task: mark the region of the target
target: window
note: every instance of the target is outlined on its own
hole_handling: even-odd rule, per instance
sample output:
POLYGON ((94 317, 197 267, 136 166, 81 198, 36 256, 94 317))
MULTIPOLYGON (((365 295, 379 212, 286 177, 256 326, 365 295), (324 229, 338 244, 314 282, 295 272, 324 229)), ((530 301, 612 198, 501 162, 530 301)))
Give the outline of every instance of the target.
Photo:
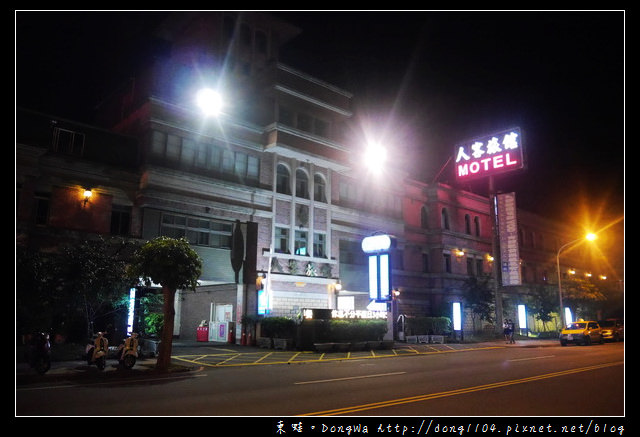
POLYGON ((246 154, 237 152, 236 154, 235 152, 234 174, 238 176, 243 177, 246 175, 247 165, 247 158, 248 158, 246 154))
POLYGON ((278 117, 278 121, 283 124, 289 126, 294 126, 294 121, 293 114, 289 109, 282 106, 279 106, 278 111, 279 116, 278 117))
POLYGON ((465 214, 465 232, 466 234, 471 235, 471 219, 469 214, 465 214))
POLYGON ((190 244, 194 245, 205 246, 229 249, 231 245, 232 223, 228 222, 196 217, 165 213, 162 215, 160 235, 175 238, 186 237, 190 244))
POLYGON ((447 273, 451 273, 451 255, 449 254, 443 254, 444 270, 447 273))
POLYGON ((424 204, 421 209, 420 216, 420 224, 422 229, 428 229, 428 213, 427 208, 424 204))
POLYGON ((53 130, 53 142, 52 147, 54 151, 72 155, 83 156, 85 134, 56 127, 53 130))
POLYGON ((247 46, 251 46, 252 38, 252 34, 251 29, 247 24, 243 23, 241 23, 240 28, 240 40, 243 45, 247 46))
POLYGON ((429 271, 429 258, 428 254, 424 253, 422 255, 422 272, 424 273, 428 273, 429 271))
POLYGON ((166 143, 166 134, 163 132, 153 131, 152 136, 151 149, 152 153, 160 156, 164 156, 166 143))
POLYGON ((319 174, 314 174, 314 200, 317 201, 326 203, 327 202, 324 178, 319 174))
POLYGON ((294 254, 299 255, 305 256, 309 255, 307 247, 308 247, 308 236, 307 238, 308 233, 305 231, 295 230, 294 250, 294 254))
POLYGON ((288 168, 283 164, 278 164, 277 168, 276 185, 276 192, 284 194, 291 194, 290 181, 290 174, 288 168))
POLYGON ((130 222, 131 218, 131 208, 126 206, 117 205, 113 205, 111 215, 111 220, 110 231, 112 235, 119 235, 124 236, 129 235, 130 222))
POLYGON ((450 230, 449 216, 447 208, 442 208, 441 215, 441 224, 442 228, 446 230, 450 230))
POLYGON ((275 246, 274 250, 279 253, 289 253, 289 230, 285 228, 281 227, 275 227, 275 246))
POLYGON ((196 153, 196 145, 194 141, 190 139, 183 138, 182 143, 182 147, 181 162, 186 165, 190 166, 194 164, 196 153))
POLYGON ((262 31, 256 31, 255 36, 255 40, 256 52, 262 54, 266 54, 267 52, 267 38, 266 34, 262 31))
POLYGON ((166 153, 166 157, 170 160, 177 161, 180 159, 181 147, 181 138, 175 135, 169 134, 167 137, 166 153))
POLYGON ((308 179, 306 172, 299 168, 296 172, 296 196, 307 199, 309 198, 309 194, 308 179))
POLYGON ((225 15, 223 21, 223 38, 227 41, 231 41, 234 33, 235 27, 235 18, 229 15, 225 15))
POLYGON ((482 258, 478 258, 477 260, 476 258, 476 274, 479 276, 484 275, 483 260, 482 258))
POLYGON ((50 195, 47 193, 35 193, 34 199, 35 203, 34 214, 34 220, 36 225, 46 225, 48 220, 50 200, 50 195))
POLYGON ((472 276, 475 274, 474 267, 474 261, 472 258, 468 257, 467 257, 466 261, 467 267, 467 274, 471 276, 472 276))
POLYGON ((315 119, 314 122, 314 131, 313 133, 319 136, 326 137, 327 137, 328 130, 328 126, 327 122, 324 121, 319 119, 315 119))
POLYGON ((479 237, 480 235, 480 218, 477 216, 474 217, 475 235, 479 237))
POLYGON ((227 149, 224 149, 222 155, 222 166, 221 168, 222 172, 227 173, 233 173, 234 169, 234 156, 233 152, 227 149))
POLYGON ((303 131, 309 132, 313 132, 312 131, 313 120, 311 116, 305 114, 299 113, 298 112, 297 119, 297 128, 303 131))
POLYGON ((314 233, 313 256, 322 258, 326 257, 326 235, 322 233, 314 233))
POLYGON ((247 169, 246 174, 247 178, 251 179, 256 180, 259 178, 259 160, 257 157, 253 156, 248 156, 247 165, 247 169))

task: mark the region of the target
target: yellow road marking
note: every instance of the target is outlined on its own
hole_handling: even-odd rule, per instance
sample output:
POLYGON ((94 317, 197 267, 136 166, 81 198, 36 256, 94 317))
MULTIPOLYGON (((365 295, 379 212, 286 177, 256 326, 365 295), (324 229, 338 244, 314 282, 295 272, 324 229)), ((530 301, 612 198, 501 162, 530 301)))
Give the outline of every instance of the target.
POLYGON ((614 362, 561 371, 518 379, 510 380, 470 387, 456 389, 444 392, 434 393, 402 398, 356 406, 346 407, 331 410, 302 414, 299 416, 328 416, 359 412, 374 409, 387 407, 410 403, 425 401, 438 398, 452 396, 503 387, 557 377, 625 364, 622 360, 618 362, 614 362))
MULTIPOLYGON (((400 355, 394 348, 388 353, 375 352, 373 349, 366 354, 338 353, 333 353, 329 354, 325 353, 318 354, 313 352, 278 352, 274 351, 266 352, 229 353, 221 354, 171 356, 172 358, 181 361, 211 367, 224 367, 281 364, 287 364, 295 361, 295 363, 305 363, 348 360, 397 357, 400 356, 409 356, 409 354, 404 354, 400 355), (209 363, 201 361, 210 358, 214 359, 218 358, 222 360, 215 363, 209 363), (259 355, 255 360, 248 362, 241 359, 259 355), (308 355, 309 358, 303 357, 299 359, 300 355, 308 355), (276 358, 272 361, 266 358, 276 358)), ((505 346, 496 346, 478 347, 457 349, 447 346, 447 350, 440 350, 430 346, 428 348, 434 350, 419 351, 413 348, 402 348, 399 350, 408 350, 417 355, 425 355, 496 349, 501 349, 505 346)))

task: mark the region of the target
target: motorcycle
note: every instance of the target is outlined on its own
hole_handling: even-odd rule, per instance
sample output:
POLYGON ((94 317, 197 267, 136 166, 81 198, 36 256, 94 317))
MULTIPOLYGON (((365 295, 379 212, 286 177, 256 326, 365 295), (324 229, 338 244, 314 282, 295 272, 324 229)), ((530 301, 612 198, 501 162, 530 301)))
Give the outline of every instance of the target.
POLYGON ((131 369, 135 365, 138 355, 138 341, 136 333, 132 333, 131 336, 125 339, 124 342, 119 345, 116 356, 119 362, 120 366, 126 369, 131 369))
POLYGON ((85 349, 86 355, 87 365, 95 364, 99 370, 104 370, 106 366, 106 359, 108 351, 108 340, 99 332, 97 337, 92 343, 90 340, 85 349))
POLYGON ((42 374, 46 373, 51 367, 51 350, 49 338, 49 334, 40 332, 33 335, 27 347, 27 358, 30 366, 35 369, 37 373, 42 374))

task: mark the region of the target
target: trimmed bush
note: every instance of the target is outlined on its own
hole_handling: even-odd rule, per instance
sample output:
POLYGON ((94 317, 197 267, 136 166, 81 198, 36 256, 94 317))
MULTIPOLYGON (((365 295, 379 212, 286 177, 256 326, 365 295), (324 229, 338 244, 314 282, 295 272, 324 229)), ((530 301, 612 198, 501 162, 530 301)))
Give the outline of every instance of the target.
POLYGON ((265 337, 280 338, 295 338, 296 334, 296 325, 295 320, 284 317, 265 317, 261 322, 262 335, 265 337))
POLYGON ((411 317, 406 319, 409 330, 410 333, 414 335, 442 335, 451 331, 451 319, 447 317, 411 317))

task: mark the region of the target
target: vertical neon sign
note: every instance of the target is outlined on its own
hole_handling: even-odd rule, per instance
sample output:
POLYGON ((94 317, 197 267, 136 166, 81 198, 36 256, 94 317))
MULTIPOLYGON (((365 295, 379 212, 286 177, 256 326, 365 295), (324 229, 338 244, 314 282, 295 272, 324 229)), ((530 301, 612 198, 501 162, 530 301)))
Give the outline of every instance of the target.
POLYGON ((385 302, 391 299, 391 275, 390 256, 389 252, 393 245, 394 240, 388 235, 374 235, 363 239, 361 245, 363 251, 369 255, 368 261, 369 271, 369 290, 370 298, 378 302, 385 302))
POLYGON ((130 288, 129 293, 128 315, 127 326, 127 334, 130 335, 133 331, 133 327, 135 312, 135 306, 136 288, 130 288))
POLYGON ((453 318, 453 327, 454 331, 461 331, 462 329, 462 322, 461 320, 462 316, 461 303, 459 302, 453 302, 452 306, 453 318))

